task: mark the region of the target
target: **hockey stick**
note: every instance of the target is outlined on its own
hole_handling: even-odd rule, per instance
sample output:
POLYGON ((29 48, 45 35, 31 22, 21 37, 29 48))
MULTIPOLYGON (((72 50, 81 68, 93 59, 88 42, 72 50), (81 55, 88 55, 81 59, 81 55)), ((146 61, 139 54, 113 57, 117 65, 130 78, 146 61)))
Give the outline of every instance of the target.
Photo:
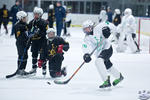
MULTIPOLYGON (((64 81, 56 80, 54 80, 54 83, 57 84, 67 84, 76 74, 81 68, 85 63, 85 60, 76 70, 70 77, 70 78, 64 81)), ((102 42, 101 40, 98 44, 93 50, 90 54, 91 57, 92 55, 99 46, 100 45, 101 47, 101 42, 102 42)))
POLYGON ((21 61, 18 68, 17 69, 15 73, 8 75, 6 75, 6 78, 10 78, 14 77, 17 73, 23 61, 24 55, 27 50, 27 48, 30 43, 30 37, 27 42, 26 47, 24 49, 23 56, 22 54, 21 61))

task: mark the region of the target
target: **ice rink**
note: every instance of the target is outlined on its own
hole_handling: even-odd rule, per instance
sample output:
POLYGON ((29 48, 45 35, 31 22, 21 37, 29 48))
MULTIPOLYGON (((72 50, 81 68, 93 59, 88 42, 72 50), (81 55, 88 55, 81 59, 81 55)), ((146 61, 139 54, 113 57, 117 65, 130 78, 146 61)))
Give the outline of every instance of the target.
MULTIPOLYGON (((123 82, 119 84, 115 87, 111 87, 111 90, 102 90, 98 88, 102 83, 101 78, 98 73, 95 66, 95 59, 93 55, 92 59, 93 57, 92 62, 84 65, 81 69, 70 82, 66 85, 58 85, 53 83, 53 79, 49 77, 49 72, 45 78, 42 75, 42 69, 38 69, 37 76, 33 77, 22 79, 24 78, 16 78, 6 79, 5 76, 11 74, 15 72, 17 68, 17 52, 15 44, 15 38, 4 34, 0 36, 0 100, 138 100, 139 95, 138 92, 144 90, 150 90, 150 54, 148 54, 148 51, 144 51, 139 54, 132 54, 127 52, 125 53, 116 53, 115 50, 113 55, 111 59, 117 69, 122 73, 125 78, 123 82), (51 86, 47 84, 48 81, 51 82, 51 86)), ((71 28, 71 37, 65 39, 70 43, 70 47, 69 51, 65 55, 65 59, 62 66, 67 66, 67 70, 68 74, 66 78, 70 76, 79 66, 83 61, 83 55, 81 47, 82 45, 82 39, 85 38, 81 28, 71 28)), ((32 65, 31 62, 31 54, 29 49, 29 57, 26 71, 30 70, 32 65)), ((1 34, 4 33, 4 30, 1 30, 1 34)), ((111 81, 115 80, 111 76, 111 81)), ((9 32, 11 27, 9 25, 9 32)))

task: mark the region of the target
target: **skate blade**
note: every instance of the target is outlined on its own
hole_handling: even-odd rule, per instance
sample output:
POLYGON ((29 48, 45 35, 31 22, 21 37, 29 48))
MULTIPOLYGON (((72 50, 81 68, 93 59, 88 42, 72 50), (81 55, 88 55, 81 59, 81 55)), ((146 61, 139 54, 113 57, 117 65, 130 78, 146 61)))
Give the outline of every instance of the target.
POLYGON ((36 73, 32 73, 34 74, 29 74, 28 77, 32 77, 36 76, 36 73))
POLYGON ((31 76, 27 75, 16 75, 16 78, 24 79, 25 78, 29 78, 31 76))
POLYGON ((100 88, 100 91, 111 91, 113 89, 110 87, 106 87, 104 88, 100 88))
POLYGON ((46 78, 46 75, 43 75, 43 78, 46 78))

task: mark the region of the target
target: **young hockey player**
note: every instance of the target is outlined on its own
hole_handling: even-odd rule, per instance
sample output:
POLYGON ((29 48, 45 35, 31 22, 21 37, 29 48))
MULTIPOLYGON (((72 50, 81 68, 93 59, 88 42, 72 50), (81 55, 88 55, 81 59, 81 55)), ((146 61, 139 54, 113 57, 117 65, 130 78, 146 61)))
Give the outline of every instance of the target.
POLYGON ((46 43, 46 30, 48 29, 48 25, 45 20, 44 20, 41 18, 43 13, 43 10, 41 8, 35 7, 33 11, 34 15, 34 19, 30 21, 29 26, 28 24, 29 30, 29 32, 33 34, 34 34, 34 35, 31 40, 32 44, 31 46, 32 58, 32 70, 28 73, 35 75, 37 67, 37 61, 38 55, 40 50, 46 46, 44 46, 46 43))
POLYGON ((71 20, 71 9, 67 8, 66 9, 66 18, 64 28, 64 32, 63 36, 70 36, 70 32, 71 20))
POLYGON ((27 13, 23 11, 19 11, 16 16, 17 16, 17 17, 19 21, 15 24, 14 28, 15 28, 14 30, 16 39, 16 43, 18 54, 18 66, 17 75, 19 75, 24 76, 29 74, 29 73, 25 71, 26 66, 28 57, 28 53, 26 52, 28 52, 29 44, 28 32, 26 31, 28 31, 27 26, 27 22, 26 24, 27 20, 27 13))
POLYGON ((111 40, 113 41, 111 42, 117 42, 118 41, 117 36, 117 27, 112 23, 107 20, 108 18, 107 12, 105 10, 101 10, 100 14, 99 15, 99 23, 103 23, 103 22, 107 23, 110 27, 109 27, 111 31, 112 36, 111 40))
POLYGON ((4 4, 2 9, 0 9, 1 15, 2 17, 0 23, 0 28, 1 30, 1 26, 2 22, 6 31, 6 34, 8 34, 8 30, 7 26, 9 21, 9 13, 8 9, 7 9, 5 4, 4 4))
MULTIPOLYGON (((102 79, 104 82, 103 84, 98 87, 100 88, 104 88, 111 87, 110 76, 107 74, 109 73, 113 75, 116 79, 112 82, 113 86, 115 86, 123 80, 123 77, 121 73, 115 68, 114 67, 111 61, 110 62, 110 57, 111 57, 113 53, 113 49, 108 39, 111 33, 109 23, 106 21, 104 21, 100 22, 94 29, 94 24, 91 20, 87 20, 87 21, 83 23, 83 30, 85 34, 84 43, 82 47, 83 49, 84 54, 83 58, 86 63, 89 63, 91 60, 90 54, 89 54, 96 46, 97 48, 95 52, 96 58, 95 64, 99 73, 102 78, 102 79)), ((107 20, 106 17, 105 19, 107 20)))
POLYGON ((115 9, 115 11, 113 17, 113 22, 115 26, 118 26, 121 22, 121 13, 119 9, 115 9))
POLYGON ((53 24, 55 19, 55 15, 54 6, 52 3, 51 5, 49 5, 48 17, 47 21, 48 19, 49 24, 49 28, 53 28, 53 24))
POLYGON ((124 52, 124 51, 126 47, 124 45, 124 40, 126 37, 127 44, 131 50, 132 52, 133 53, 140 52, 140 50, 137 43, 136 38, 136 22, 134 16, 132 14, 132 10, 130 8, 126 8, 124 12, 124 14, 121 24, 120 23, 119 27, 122 32, 122 36, 121 34, 118 44, 119 42, 117 49, 118 52, 124 52))
POLYGON ((39 61, 38 59, 38 64, 40 68, 42 65, 43 71, 43 75, 47 74, 46 73, 46 59, 48 60, 49 66, 49 71, 50 75, 52 78, 61 77, 62 75, 66 76, 66 69, 65 67, 61 69, 63 58, 64 60, 64 55, 63 57, 64 53, 63 50, 66 51, 68 51, 69 47, 69 43, 64 40, 63 38, 55 36, 55 30, 53 28, 49 28, 47 31, 47 44, 45 49, 47 50, 42 50, 41 56, 39 61))
POLYGON ((121 32, 119 30, 119 26, 118 26, 121 22, 121 13, 119 9, 115 9, 115 11, 113 17, 113 23, 117 28, 116 29, 116 33, 113 38, 111 42, 119 43, 118 42, 121 32))

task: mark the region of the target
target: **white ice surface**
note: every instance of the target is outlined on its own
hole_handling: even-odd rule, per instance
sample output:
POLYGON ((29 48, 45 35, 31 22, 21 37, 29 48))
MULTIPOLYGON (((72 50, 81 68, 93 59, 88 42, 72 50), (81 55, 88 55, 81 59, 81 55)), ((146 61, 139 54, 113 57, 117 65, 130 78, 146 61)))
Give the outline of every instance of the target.
MULTIPOLYGON (((79 71, 71 81, 66 85, 57 85, 53 83, 53 79, 50 78, 48 72, 46 78, 43 78, 41 71, 41 69, 38 69, 37 76, 33 78, 20 79, 20 78, 5 79, 5 76, 9 74, 14 73, 17 68, 17 52, 15 44, 15 38, 8 35, 3 34, 0 38, 0 100, 138 100, 138 91, 143 90, 150 90, 150 55, 147 53, 136 54, 124 53, 114 53, 111 59, 117 69, 122 73, 125 78, 123 82, 117 86, 112 88, 110 91, 105 91, 98 88, 102 81, 95 67, 94 62, 95 58, 93 56, 93 60, 89 64, 85 64, 79 71), (47 81, 51 82, 51 86, 46 83, 47 81)), ((83 54, 81 49, 83 34, 81 28, 71 28, 71 37, 66 39, 70 43, 70 47, 69 51, 65 55, 65 59, 62 66, 67 66, 68 73, 67 77, 69 77, 79 66, 83 61, 82 58, 83 54)), ((30 71, 32 65, 31 62, 31 54, 29 50, 29 57, 26 71, 30 71)), ((111 81, 115 80, 111 76, 111 81)), ((1 34, 6 31, 2 30, 1 34)))

